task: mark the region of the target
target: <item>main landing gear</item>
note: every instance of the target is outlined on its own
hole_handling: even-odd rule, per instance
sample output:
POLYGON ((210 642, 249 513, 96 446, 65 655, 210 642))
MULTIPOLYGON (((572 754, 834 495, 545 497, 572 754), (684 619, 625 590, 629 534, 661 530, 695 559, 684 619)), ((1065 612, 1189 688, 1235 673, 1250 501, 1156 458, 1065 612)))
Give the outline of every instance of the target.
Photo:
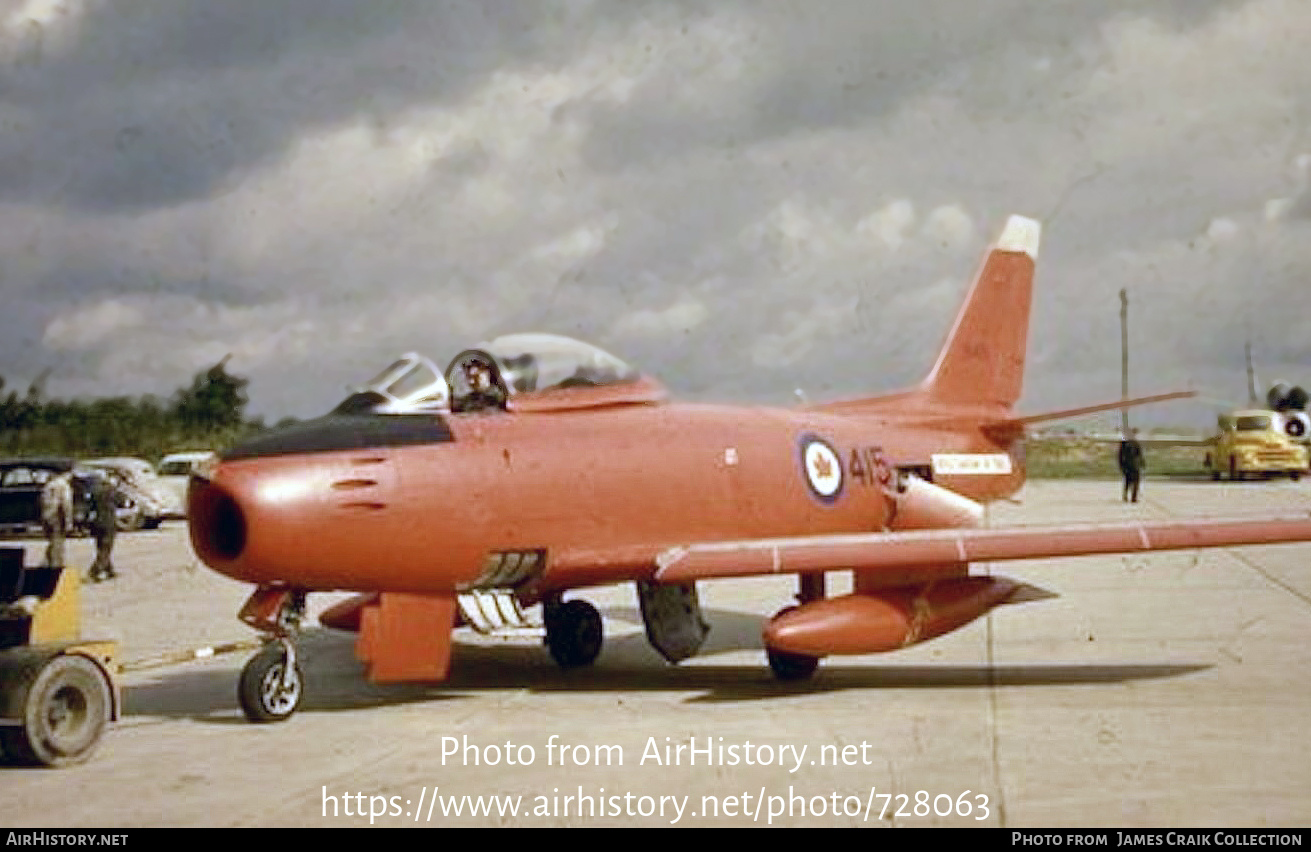
POLYGON ((248 720, 259 723, 284 721, 294 714, 302 699, 304 680, 292 640, 298 634, 305 612, 305 593, 298 590, 262 587, 254 593, 241 612, 241 620, 265 634, 266 646, 247 662, 241 673, 238 689, 239 702, 248 720))
MULTIPOLYGON (((778 680, 788 682, 802 681, 811 678, 817 669, 820 658, 815 656, 782 651, 766 647, 767 658, 770 669, 778 680)), ((826 593, 825 574, 801 574, 799 578, 798 603, 803 604, 823 599, 826 593)), ((797 605, 791 605, 779 611, 773 618, 777 618, 788 612, 797 609, 797 605)))
MULTIPOLYGON (((809 679, 816 672, 819 662, 819 657, 774 650, 766 648, 769 667, 776 678, 781 681, 789 682, 809 679)), ((781 611, 779 615, 796 608, 788 607, 781 611)))
POLYGON ((562 668, 569 669, 590 665, 599 655, 603 640, 603 627, 600 613, 588 602, 576 599, 564 602, 557 596, 543 601, 543 615, 546 632, 545 641, 552 657, 562 668))

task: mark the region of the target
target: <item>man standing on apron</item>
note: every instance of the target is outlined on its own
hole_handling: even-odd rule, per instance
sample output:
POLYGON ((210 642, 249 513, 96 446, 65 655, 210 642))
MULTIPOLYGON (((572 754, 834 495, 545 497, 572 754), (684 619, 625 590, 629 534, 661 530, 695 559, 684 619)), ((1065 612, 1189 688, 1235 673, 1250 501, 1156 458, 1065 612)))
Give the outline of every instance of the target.
POLYGON ((1119 466, 1124 478, 1123 501, 1138 502, 1142 472, 1145 467, 1145 463, 1142 448, 1137 439, 1137 429, 1132 429, 1122 442, 1119 451, 1119 466))
POLYGON ((96 544, 96 555, 87 577, 89 582, 98 582, 103 579, 110 579, 117 576, 111 560, 111 554, 117 527, 115 497, 115 490, 107 476, 101 475, 95 478, 92 490, 92 511, 91 528, 96 544))
POLYGON ((50 478, 43 487, 40 498, 41 502, 42 522, 47 543, 45 562, 46 567, 63 567, 65 558, 65 538, 73 523, 73 495, 70 473, 61 473, 50 478))

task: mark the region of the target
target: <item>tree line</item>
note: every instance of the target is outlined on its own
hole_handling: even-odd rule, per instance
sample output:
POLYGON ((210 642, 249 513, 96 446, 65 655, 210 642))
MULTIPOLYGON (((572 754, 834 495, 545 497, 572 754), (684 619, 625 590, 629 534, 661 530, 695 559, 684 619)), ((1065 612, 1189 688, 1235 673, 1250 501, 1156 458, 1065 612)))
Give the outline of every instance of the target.
POLYGON ((43 378, 32 382, 23 396, 14 389, 5 394, 6 380, 0 375, 0 456, 133 456, 155 461, 167 453, 188 450, 220 450, 245 436, 266 429, 263 419, 246 417, 248 379, 228 373, 226 357, 212 367, 197 373, 189 387, 180 388, 166 400, 150 394, 137 397, 120 396, 89 399, 46 399, 43 378))

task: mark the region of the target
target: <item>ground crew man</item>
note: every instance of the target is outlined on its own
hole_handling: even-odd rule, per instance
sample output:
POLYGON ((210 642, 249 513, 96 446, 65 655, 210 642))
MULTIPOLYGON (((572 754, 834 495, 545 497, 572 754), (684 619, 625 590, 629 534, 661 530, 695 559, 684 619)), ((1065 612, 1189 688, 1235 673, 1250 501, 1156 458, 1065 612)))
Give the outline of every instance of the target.
POLYGON ((106 476, 97 476, 93 482, 91 530, 95 538, 96 546, 95 559, 89 571, 87 579, 91 583, 113 578, 117 576, 111 560, 111 554, 117 527, 115 496, 115 488, 106 476))
POLYGON ((73 493, 70 473, 63 473, 51 477, 42 488, 41 499, 42 522, 47 543, 45 562, 46 567, 63 568, 65 558, 65 538, 73 524, 73 493))
POLYGON ((1145 462, 1141 446, 1136 439, 1137 430, 1133 428, 1120 444, 1118 460, 1120 469, 1124 478, 1124 488, 1122 500, 1127 501, 1138 502, 1139 492, 1142 472, 1145 468, 1145 462))

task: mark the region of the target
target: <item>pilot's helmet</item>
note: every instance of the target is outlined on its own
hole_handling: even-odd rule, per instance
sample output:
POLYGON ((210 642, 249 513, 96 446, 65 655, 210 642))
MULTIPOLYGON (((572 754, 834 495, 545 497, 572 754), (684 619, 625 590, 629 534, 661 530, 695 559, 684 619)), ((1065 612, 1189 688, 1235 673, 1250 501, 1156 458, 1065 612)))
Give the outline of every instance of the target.
POLYGON ((486 390, 492 385, 492 373, 491 366, 481 359, 473 359, 465 364, 464 371, 466 379, 471 389, 481 391, 486 390))

